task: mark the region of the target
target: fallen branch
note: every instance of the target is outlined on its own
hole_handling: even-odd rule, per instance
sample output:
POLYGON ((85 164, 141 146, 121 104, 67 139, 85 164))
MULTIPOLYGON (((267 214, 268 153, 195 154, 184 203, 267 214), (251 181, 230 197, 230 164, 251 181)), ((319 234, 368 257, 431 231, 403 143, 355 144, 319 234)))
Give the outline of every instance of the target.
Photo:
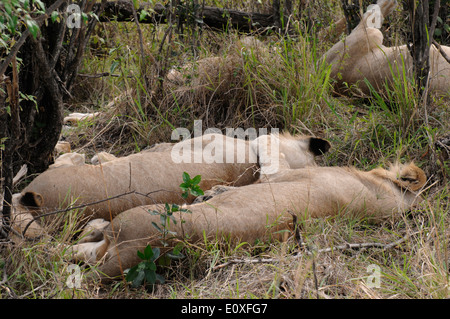
POLYGON ((332 252, 338 250, 362 249, 371 248, 379 248, 383 250, 387 250, 399 245, 400 244, 407 240, 410 236, 409 234, 405 235, 405 236, 398 240, 388 244, 378 243, 371 243, 349 244, 345 244, 329 248, 321 249, 316 252, 319 253, 323 253, 332 252))
MULTIPOLYGON (((111 76, 112 77, 120 77, 123 75, 117 74, 112 74, 109 72, 102 72, 104 73, 90 74, 77 74, 78 77, 93 78, 98 78, 111 76)), ((129 75, 125 77, 127 77, 128 78, 133 78, 136 76, 130 75, 129 75)))
POLYGON ((436 47, 444 59, 449 63, 450 63, 450 58, 446 53, 441 47, 439 43, 435 40, 433 38, 432 42, 436 47))
MULTIPOLYGON (((242 32, 259 31, 263 29, 270 29, 274 28, 275 22, 273 14, 251 13, 233 10, 223 9, 215 7, 204 6, 202 9, 202 15, 198 18, 201 23, 213 29, 225 30, 229 28, 230 26, 242 32)), ((134 12, 132 2, 130 1, 118 0, 120 1, 110 1, 106 3, 104 11, 99 17, 100 22, 109 22, 111 19, 119 22, 128 22, 133 21, 134 12)), ((143 10, 151 13, 142 18, 139 23, 149 24, 162 23, 169 21, 169 10, 161 4, 157 4, 151 8, 149 3, 142 3, 136 10, 137 16, 140 16, 143 10)), ((179 19, 184 20, 187 18, 184 12, 178 15, 179 19)), ((99 4, 95 4, 93 8, 95 10, 99 4)))
MULTIPOLYGON (((370 243, 348 244, 348 243, 332 247, 321 249, 315 251, 311 251, 307 248, 306 253, 309 255, 316 255, 322 253, 327 253, 341 250, 343 251, 347 250, 351 250, 373 248, 379 248, 384 251, 391 249, 399 245, 405 241, 413 235, 411 234, 407 234, 400 239, 393 242, 385 244, 381 243, 370 243)), ((245 264, 268 263, 273 263, 281 261, 279 258, 242 258, 240 259, 233 259, 214 267, 213 270, 217 270, 233 264, 245 264)), ((303 253, 300 252, 292 256, 296 258, 303 253)))

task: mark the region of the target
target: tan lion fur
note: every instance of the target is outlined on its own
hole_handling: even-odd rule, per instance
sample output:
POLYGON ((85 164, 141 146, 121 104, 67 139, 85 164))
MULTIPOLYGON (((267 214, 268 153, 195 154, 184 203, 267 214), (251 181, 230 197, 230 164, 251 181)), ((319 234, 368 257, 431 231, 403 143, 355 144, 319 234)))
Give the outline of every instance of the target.
POLYGON ((98 165, 102 163, 104 163, 117 159, 117 157, 107 152, 99 152, 91 158, 91 163, 94 165, 98 165))
MULTIPOLYGON (((252 243, 257 239, 270 239, 276 231, 288 229, 293 220, 291 214, 295 214, 300 218, 317 218, 341 215, 363 218, 373 222, 378 222, 410 209, 421 200, 415 191, 426 185, 426 178, 424 172, 412 163, 404 165, 392 165, 388 171, 381 168, 366 172, 346 167, 311 167, 300 169, 288 169, 272 176, 268 181, 232 189, 220 194, 205 202, 184 206, 192 213, 184 213, 177 215, 178 223, 170 223, 170 230, 176 233, 177 239, 185 239, 191 242, 202 240, 205 235, 208 239, 219 238, 227 238, 233 242, 247 242, 252 243)), ((74 258, 91 263, 100 262, 99 270, 104 279, 120 275, 118 256, 123 270, 136 265, 139 261, 135 251, 142 250, 149 244, 155 247, 160 246, 160 234, 151 223, 160 221, 160 216, 148 213, 152 211, 163 212, 163 207, 155 205, 134 208, 118 215, 109 226, 104 229, 102 240, 95 242, 86 242, 73 246, 74 258)))
MULTIPOLYGON (((43 204, 43 198, 39 194, 29 193, 25 197, 20 194, 14 194, 12 200, 12 205, 14 209, 12 214, 10 223, 11 229, 10 235, 13 241, 17 243, 24 237, 31 238, 35 238, 43 234, 43 230, 40 224, 36 222, 33 222, 33 215, 43 204), (23 232, 27 224, 29 225, 24 235, 23 232)), ((3 218, 0 218, 0 228, 3 222, 3 218)))
POLYGON ((78 166, 85 165, 85 155, 83 154, 78 153, 74 152, 68 152, 70 153, 65 153, 59 156, 55 159, 54 163, 49 166, 49 169, 53 169, 61 167, 74 166, 78 166))
POLYGON ((55 147, 55 152, 56 154, 67 153, 71 152, 71 146, 69 142, 65 141, 58 141, 58 142, 55 147))
POLYGON ((167 89, 175 90, 175 94, 182 99, 182 95, 191 91, 196 93, 197 97, 208 95, 213 90, 218 96, 227 92, 230 88, 230 83, 233 83, 236 73, 243 63, 243 55, 248 54, 252 51, 258 52, 260 54, 269 50, 262 42, 253 37, 244 37, 236 42, 231 48, 229 54, 225 57, 217 56, 200 59, 192 63, 188 63, 180 67, 171 69, 165 78, 168 80, 167 89))
POLYGON ((63 122, 65 123, 63 124, 68 124, 75 125, 82 121, 89 120, 91 120, 101 114, 100 112, 97 112, 93 113, 72 113, 65 117, 64 118, 63 122))
MULTIPOLYGON (((363 82, 365 78, 379 92, 385 91, 385 81, 390 86, 393 80, 393 75, 401 78, 404 70, 408 77, 412 77, 412 58, 406 45, 391 47, 383 46, 383 35, 379 29, 367 26, 367 19, 371 16, 371 12, 367 11, 356 28, 343 40, 335 44, 324 56, 331 67, 331 77, 336 80, 335 88, 337 92, 345 93, 355 84, 362 93, 369 94, 371 89, 363 82)), ((450 65, 433 45, 430 49, 430 90, 441 95, 450 94, 450 65)), ((378 0, 382 16, 381 20, 393 11, 397 3, 391 0, 378 0)), ((450 54, 450 46, 441 46, 448 56, 450 54)))
MULTIPOLYGON (((30 212, 42 205, 42 197, 38 195, 22 196, 19 194, 13 194, 11 206, 13 207, 13 211, 11 215, 11 221, 9 224, 11 228, 11 238, 16 241, 22 237, 20 233, 21 233, 20 225, 26 224, 32 220, 32 216, 30 212), (16 208, 16 212, 20 210, 20 214, 15 213, 14 208, 16 208)), ((24 164, 13 178, 12 184, 14 188, 19 181, 26 176, 28 170, 27 165, 24 164)), ((32 223, 26 233, 27 236, 31 237, 35 237, 42 233, 40 225, 36 223, 32 223)), ((3 212, 3 205, 0 205, 0 229, 3 229, 4 218, 2 218, 3 212)), ((3 204, 4 198, 4 194, 0 194, 0 203, 3 204)), ((4 181, 0 178, 0 184, 4 181)))
MULTIPOLYGON (((120 213, 133 207, 158 203, 176 203, 180 204, 192 202, 193 196, 186 199, 181 197, 182 192, 179 186, 182 182, 182 175, 185 171, 192 177, 199 175, 203 176, 200 186, 205 191, 218 184, 238 186, 250 184, 256 181, 259 177, 257 164, 258 160, 267 160, 267 156, 271 156, 275 159, 280 155, 267 152, 259 154, 260 150, 254 148, 254 143, 268 136, 261 136, 251 142, 218 134, 211 134, 180 142, 169 148, 165 145, 160 149, 164 151, 147 151, 120 158, 98 165, 67 166, 48 170, 36 177, 22 192, 22 196, 30 196, 34 194, 42 197, 43 201, 41 211, 64 208, 73 203, 77 205, 95 203, 108 198, 119 196, 113 199, 88 206, 83 212, 85 217, 94 218, 102 218, 108 220, 120 213), (223 141, 223 149, 213 150, 221 156, 222 161, 207 163, 202 162, 198 163, 173 163, 172 151, 181 146, 197 145, 197 140, 201 148, 200 153, 207 149, 211 144, 212 136, 223 141), (241 163, 236 161, 238 146, 245 149, 241 163), (235 162, 225 160, 227 152, 235 152, 235 162), (130 193, 125 196, 119 195, 130 193)), ((288 134, 284 134, 277 137, 271 136, 280 143, 279 151, 291 153, 290 164, 296 167, 316 165, 314 156, 327 152, 330 143, 322 139, 303 136, 292 136, 288 134)), ((187 152, 191 159, 195 157, 196 151, 192 146, 192 153, 187 152)), ((20 213, 19 207, 16 213, 20 213)))

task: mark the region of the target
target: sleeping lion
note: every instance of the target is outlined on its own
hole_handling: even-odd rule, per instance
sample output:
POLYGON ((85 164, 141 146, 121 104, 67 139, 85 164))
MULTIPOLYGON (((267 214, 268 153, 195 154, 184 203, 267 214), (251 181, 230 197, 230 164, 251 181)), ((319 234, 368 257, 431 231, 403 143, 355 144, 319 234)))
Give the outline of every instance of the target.
MULTIPOLYGON (((386 84, 391 89, 394 76, 402 79, 403 74, 412 79, 413 65, 412 58, 406 45, 387 47, 383 45, 383 35, 379 29, 385 17, 393 11, 397 4, 396 0, 380 0, 376 3, 379 9, 378 13, 369 7, 359 23, 346 38, 334 45, 324 56, 326 60, 331 66, 331 78, 336 79, 335 90, 344 93, 353 89, 352 86, 357 85, 359 90, 365 94, 370 94, 370 87, 364 82, 365 78, 377 92, 384 92, 386 84), (374 14, 379 14, 378 18, 374 14), (373 23, 378 19, 378 23, 373 23)), ((440 95, 450 95, 450 65, 433 44, 430 48, 430 91, 440 95)), ((450 56, 450 46, 440 46, 446 55, 450 56)), ((354 89, 352 93, 358 93, 354 89)))
MULTIPOLYGON (((330 147, 330 143, 320 138, 284 133, 275 135, 262 135, 251 141, 235 138, 220 134, 209 134, 185 140, 175 144, 166 144, 151 151, 146 151, 120 158, 113 159, 98 165, 66 165, 48 170, 36 177, 21 193, 14 196, 14 213, 16 222, 14 226, 21 233, 33 216, 67 207, 74 203, 78 205, 87 205, 81 214, 88 219, 102 218, 109 221, 121 212, 138 206, 162 203, 190 203, 195 199, 192 195, 186 199, 181 196, 183 192, 179 187, 184 171, 191 176, 202 175, 200 186, 205 191, 216 185, 244 186, 256 182, 261 174, 270 175, 278 170, 280 152, 290 154, 285 160, 290 166, 298 168, 317 165, 314 157, 326 153, 330 147), (265 170, 261 170, 260 163, 264 163, 265 170)), ((37 220, 29 230, 28 236, 36 236, 40 227, 37 220)), ((48 215, 49 220, 56 215, 48 215)))
MULTIPOLYGON (((206 237, 210 239, 226 238, 233 242, 247 242, 252 243, 257 239, 267 240, 274 237, 276 232, 290 228, 293 214, 302 219, 309 218, 320 218, 339 215, 345 215, 357 218, 364 218, 371 222, 379 222, 408 210, 421 201, 419 192, 426 182, 425 172, 412 163, 402 165, 396 164, 387 169, 378 168, 367 172, 348 167, 310 167, 298 169, 285 168, 255 184, 230 189, 204 202, 183 206, 192 213, 176 213, 177 223, 170 223, 170 231, 175 234, 174 239, 195 242, 206 237)), ((129 268, 141 262, 136 252, 141 251, 149 244, 153 247, 160 246, 160 232, 151 224, 160 222, 160 216, 154 212, 164 212, 164 205, 150 205, 133 208, 118 215, 111 224, 100 221, 101 226, 71 248, 75 260, 81 260, 90 264, 99 264, 98 273, 103 280, 121 275, 121 269, 129 268)), ((160 247, 165 250, 171 247, 160 247)))

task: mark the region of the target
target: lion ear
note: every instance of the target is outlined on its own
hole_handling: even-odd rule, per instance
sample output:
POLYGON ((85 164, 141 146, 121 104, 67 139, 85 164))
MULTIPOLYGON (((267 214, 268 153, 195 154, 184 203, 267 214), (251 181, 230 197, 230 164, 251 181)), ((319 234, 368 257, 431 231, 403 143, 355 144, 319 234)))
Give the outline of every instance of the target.
POLYGON ((310 137, 309 140, 309 151, 315 155, 315 156, 319 156, 324 154, 328 152, 331 147, 331 146, 330 142, 324 139, 312 137, 310 137))
POLYGON ((41 194, 33 192, 26 192, 20 199, 20 204, 27 207, 39 207, 43 206, 44 202, 43 196, 41 194))

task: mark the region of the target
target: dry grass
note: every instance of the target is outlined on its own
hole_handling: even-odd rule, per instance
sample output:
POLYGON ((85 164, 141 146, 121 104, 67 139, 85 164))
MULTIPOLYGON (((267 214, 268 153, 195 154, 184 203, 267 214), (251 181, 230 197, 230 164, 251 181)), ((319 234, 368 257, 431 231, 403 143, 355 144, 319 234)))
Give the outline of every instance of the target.
MULTIPOLYGON (((77 239, 73 219, 64 219, 49 238, 20 244, 0 243, 0 298, 31 298, 317 298, 448 298, 450 293, 449 262, 450 215, 449 184, 450 163, 445 150, 436 148, 434 143, 450 131, 449 112, 449 99, 431 100, 425 109, 417 98, 407 113, 399 113, 399 105, 405 107, 405 96, 396 91, 389 105, 383 105, 376 99, 357 100, 333 95, 328 83, 326 66, 321 66, 318 58, 333 43, 324 41, 316 43, 304 32, 301 23, 297 26, 298 38, 280 39, 273 37, 262 38, 265 48, 243 50, 236 34, 205 33, 198 37, 200 44, 195 59, 190 46, 174 37, 159 55, 158 45, 166 29, 142 26, 147 35, 147 53, 155 63, 145 64, 145 78, 141 72, 139 47, 133 24, 116 26, 106 25, 95 35, 105 41, 86 57, 83 73, 111 72, 120 76, 94 79, 81 77, 75 97, 67 111, 102 111, 104 115, 91 122, 82 123, 65 134, 73 149, 86 153, 87 157, 104 150, 120 156, 135 152, 158 142, 169 142, 172 129, 181 126, 192 130, 193 120, 202 119, 204 128, 247 127, 274 127, 328 138, 333 146, 330 153, 321 160, 321 165, 354 165, 362 169, 368 169, 397 160, 413 160, 424 169, 430 179, 421 206, 398 220, 376 225, 343 217, 326 220, 301 221, 301 234, 306 245, 300 247, 293 235, 286 242, 242 243, 237 247, 218 241, 199 243, 185 247, 185 259, 157 269, 166 279, 166 283, 151 290, 143 288, 133 289, 122 281, 103 286, 94 281, 83 280, 79 288, 69 289, 66 283, 71 263, 66 259, 64 247, 77 239), (158 75, 163 65, 179 71, 183 75, 181 83, 159 86, 158 75), (344 244, 369 243, 390 244, 404 237, 404 241, 387 249, 377 247, 337 249, 344 244), (371 266, 380 270, 380 285, 375 287, 371 283, 371 266), (200 59, 209 59, 208 63, 196 62, 200 59)), ((82 268, 82 275, 89 275, 89 269, 82 268)))

